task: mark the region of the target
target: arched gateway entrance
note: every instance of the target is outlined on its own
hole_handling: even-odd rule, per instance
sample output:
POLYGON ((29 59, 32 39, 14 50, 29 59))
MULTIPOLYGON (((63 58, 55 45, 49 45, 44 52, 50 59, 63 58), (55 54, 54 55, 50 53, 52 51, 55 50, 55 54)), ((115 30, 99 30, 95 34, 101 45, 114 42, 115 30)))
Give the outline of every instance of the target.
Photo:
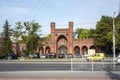
POLYGON ((66 56, 67 52, 67 47, 63 46, 62 45, 59 49, 59 54, 65 54, 66 56))
POLYGON ((57 40, 57 47, 56 45, 57 49, 57 54, 59 55, 60 54, 64 54, 65 56, 68 52, 67 44, 68 44, 67 38, 63 35, 60 35, 57 40))

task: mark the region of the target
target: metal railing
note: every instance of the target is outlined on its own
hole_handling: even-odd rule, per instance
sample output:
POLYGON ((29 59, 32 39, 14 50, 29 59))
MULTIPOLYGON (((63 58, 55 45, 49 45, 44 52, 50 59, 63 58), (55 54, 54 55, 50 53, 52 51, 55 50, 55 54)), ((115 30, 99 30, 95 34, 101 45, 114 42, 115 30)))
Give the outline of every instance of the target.
POLYGON ((109 59, 106 58, 105 60, 101 61, 97 61, 91 60, 93 61, 88 61, 85 59, 79 58, 75 59, 71 58, 71 71, 120 71, 120 65, 116 63, 114 65, 114 63, 113 59, 109 58, 109 59))

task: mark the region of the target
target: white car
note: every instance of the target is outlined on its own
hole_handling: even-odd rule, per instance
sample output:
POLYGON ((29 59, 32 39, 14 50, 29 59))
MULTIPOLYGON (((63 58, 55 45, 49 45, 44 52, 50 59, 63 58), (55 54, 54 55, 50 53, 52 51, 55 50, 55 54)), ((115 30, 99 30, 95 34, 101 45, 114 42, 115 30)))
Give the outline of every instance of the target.
POLYGON ((120 64, 120 53, 117 57, 117 63, 120 64))
POLYGON ((43 53, 45 54, 41 54, 40 58, 47 58, 47 54, 43 53))

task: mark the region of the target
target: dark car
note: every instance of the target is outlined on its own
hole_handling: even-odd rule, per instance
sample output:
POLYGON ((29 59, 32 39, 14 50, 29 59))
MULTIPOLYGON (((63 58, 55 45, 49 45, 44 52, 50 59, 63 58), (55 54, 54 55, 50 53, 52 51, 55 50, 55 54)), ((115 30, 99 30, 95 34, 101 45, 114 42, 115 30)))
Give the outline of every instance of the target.
POLYGON ((54 53, 49 53, 48 57, 51 58, 56 58, 56 54, 54 53))
POLYGON ((58 58, 64 58, 66 56, 63 54, 58 54, 58 58))
POLYGON ((79 54, 75 54, 77 55, 74 57, 78 58, 82 58, 83 57, 79 54))
POLYGON ((7 59, 10 60, 15 58, 15 54, 14 53, 10 53, 9 55, 8 53, 7 59))

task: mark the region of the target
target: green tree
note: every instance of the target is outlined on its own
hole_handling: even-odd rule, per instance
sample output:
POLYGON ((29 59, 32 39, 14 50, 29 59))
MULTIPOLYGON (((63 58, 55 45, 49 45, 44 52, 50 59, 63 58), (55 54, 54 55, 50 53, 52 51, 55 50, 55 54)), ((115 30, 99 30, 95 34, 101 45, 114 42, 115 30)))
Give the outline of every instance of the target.
MULTIPOLYGON (((100 50, 101 51, 108 53, 111 53, 112 51, 112 44, 113 46, 112 41, 112 35, 113 27, 112 29, 113 23, 113 18, 108 16, 102 16, 100 20, 100 21, 97 22, 96 28, 94 36, 95 37, 94 42, 95 44, 100 50)), ((116 18, 115 21, 116 19, 115 23, 116 27, 115 25, 116 31, 116 36, 115 34, 116 38, 116 50, 120 50, 119 47, 120 43, 119 42, 120 38, 119 40, 120 34, 119 29, 120 31, 120 26, 118 22, 116 21, 120 21, 120 18, 119 20, 117 16, 116 18)))
POLYGON ((2 41, 1 45, 2 47, 2 52, 0 53, 2 57, 3 55, 4 57, 8 55, 10 53, 12 53, 12 43, 10 38, 11 32, 10 26, 7 20, 6 19, 4 26, 3 25, 3 30, 1 39, 2 41))
POLYGON ((42 27, 37 23, 36 24, 33 20, 33 22, 24 22, 25 32, 25 33, 22 37, 22 38, 26 45, 27 49, 26 53, 27 51, 27 54, 31 53, 35 53, 39 47, 40 43, 40 41, 39 43, 40 38, 38 34, 39 31, 40 33, 40 30, 38 30, 42 27))
POLYGON ((5 46, 4 41, 3 37, 0 37, 0 58, 5 58, 6 54, 5 56, 5 47, 4 44, 5 46))
POLYGON ((95 29, 83 29, 77 28, 74 33, 74 36, 77 36, 75 37, 79 39, 82 38, 82 39, 85 38, 93 38, 94 37, 93 33, 95 33, 95 29))
POLYGON ((77 28, 74 33, 74 37, 79 38, 80 35, 83 29, 77 28))
POLYGON ((21 39, 23 35, 24 31, 22 30, 23 28, 22 24, 20 23, 22 22, 17 22, 15 27, 12 32, 12 39, 13 43, 15 43, 16 48, 15 46, 16 52, 16 58, 20 56, 22 55, 20 54, 24 54, 20 52, 20 49, 19 44, 21 43, 21 39))
POLYGON ((44 45, 48 45, 48 41, 50 40, 51 36, 50 34, 46 36, 41 38, 42 44, 41 43, 42 47, 44 45))
POLYGON ((49 33, 45 38, 48 40, 52 37, 51 36, 49 33))
POLYGON ((94 34, 96 30, 91 28, 90 30, 89 28, 89 38, 93 38, 94 40, 94 34))
POLYGON ((81 35, 80 33, 79 38, 83 38, 81 39, 85 38, 89 38, 89 30, 85 29, 84 28, 81 32, 81 35))
POLYGON ((120 39, 120 12, 119 14, 115 19, 115 23, 116 27, 115 25, 116 31, 116 52, 120 53, 120 41, 119 43, 120 39))

